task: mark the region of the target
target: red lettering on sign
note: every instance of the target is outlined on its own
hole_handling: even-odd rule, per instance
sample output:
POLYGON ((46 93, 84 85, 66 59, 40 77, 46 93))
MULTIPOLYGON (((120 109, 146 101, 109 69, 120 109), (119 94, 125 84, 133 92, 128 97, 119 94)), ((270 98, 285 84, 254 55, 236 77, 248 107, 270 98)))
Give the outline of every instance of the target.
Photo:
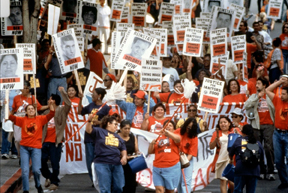
POLYGON ((195 178, 195 185, 193 189, 194 192, 196 188, 200 186, 201 188, 201 186, 205 187, 206 185, 205 181, 204 181, 202 173, 202 169, 200 168, 197 173, 197 174, 195 178), (198 177, 200 179, 200 183, 198 185, 198 177))

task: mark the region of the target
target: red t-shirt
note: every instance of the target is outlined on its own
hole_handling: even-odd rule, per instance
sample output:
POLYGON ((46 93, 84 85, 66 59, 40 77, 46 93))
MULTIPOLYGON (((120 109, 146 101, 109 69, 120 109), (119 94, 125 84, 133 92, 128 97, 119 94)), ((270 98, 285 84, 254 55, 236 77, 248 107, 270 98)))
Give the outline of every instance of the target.
POLYGON ((22 95, 16 95, 13 100, 13 102, 12 107, 15 112, 20 113, 20 112, 23 113, 25 112, 26 105, 27 106, 30 104, 34 104, 36 100, 37 106, 37 111, 39 111, 40 110, 42 106, 35 97, 36 96, 32 95, 29 97, 25 97, 22 95))
POLYGON ((141 129, 141 125, 143 121, 143 115, 144 113, 143 106, 139 107, 140 106, 136 107, 136 109, 132 122, 131 126, 138 129, 141 129))
POLYGON ((257 52, 257 46, 254 44, 248 43, 246 44, 247 52, 247 66, 250 70, 251 68, 251 64, 252 52, 253 54, 256 50, 257 52))
POLYGON ((103 55, 100 51, 96 51, 93 49, 89 49, 87 52, 87 57, 89 58, 90 62, 90 71, 92 71, 96 74, 101 78, 102 78, 102 69, 103 71, 102 66, 103 63, 104 61, 106 68, 107 66, 105 59, 103 55))
POLYGON ((280 98, 275 95, 274 96, 273 101, 272 101, 274 105, 275 109, 275 124, 274 124, 276 128, 283 130, 288 130, 288 102, 285 102, 280 99, 282 98, 280 98))
POLYGON ((283 32, 279 37, 281 40, 281 49, 284 50, 288 50, 288 35, 287 34, 283 34, 283 32))
MULTIPOLYGON (((188 136, 187 132, 183 135, 181 135, 181 139, 179 147, 181 152, 184 152, 185 154, 192 155, 194 157, 196 157, 198 152, 198 137, 190 138, 188 138, 188 136)), ((181 130, 180 128, 175 131, 176 134, 180 135, 180 130, 181 130)))
POLYGON ((248 87, 249 95, 251 95, 257 93, 256 86, 257 78, 250 78, 248 81, 248 87))
POLYGON ((48 123, 47 131, 46 136, 44 140, 44 142, 48 142, 55 143, 56 139, 56 132, 55 127, 54 116, 48 123))
POLYGON ((20 145, 39 149, 42 148, 42 129, 44 125, 48 123, 49 120, 53 117, 54 117, 55 111, 50 111, 49 114, 45 115, 40 115, 33 118, 28 118, 27 116, 23 117, 19 117, 12 115, 9 116, 9 119, 16 125, 22 128, 21 131, 21 136, 22 138, 20 142, 20 145))
POLYGON ((148 127, 148 131, 158 134, 159 134, 163 127, 164 122, 169 119, 167 118, 165 118, 161 120, 157 120, 154 116, 150 116, 148 120, 149 122, 148 127))
MULTIPOLYGON (((173 103, 171 104, 176 103, 180 103, 182 99, 183 98, 181 97, 185 95, 183 94, 172 93, 171 96, 169 91, 168 93, 159 93, 160 99, 163 102, 167 102, 167 99, 169 104, 173 103), (169 97, 169 101, 168 98, 168 96, 169 97), (170 95, 170 98, 169 96, 170 95)), ((185 98, 184 101, 184 103, 188 103, 189 101, 189 99, 185 98)))
POLYGON ((223 99, 222 101, 223 103, 226 102, 230 103, 234 102, 238 102, 236 103, 240 102, 244 103, 247 99, 247 98, 246 94, 242 94, 232 95, 228 94, 230 95, 226 95, 223 99))
POLYGON ((272 125, 274 124, 272 120, 270 115, 269 110, 266 99, 266 95, 264 95, 264 97, 260 99, 259 100, 258 109, 258 113, 260 120, 260 125, 266 125, 264 124, 272 125))
POLYGON ((158 139, 154 146, 155 152, 155 159, 153 162, 153 166, 160 168, 166 168, 171 167, 178 163, 180 159, 179 153, 179 149, 176 143, 172 139, 165 136, 166 135, 161 135, 158 139))
POLYGON ((246 94, 246 92, 248 88, 247 82, 246 82, 242 80, 239 79, 237 80, 240 86, 240 94, 246 94))

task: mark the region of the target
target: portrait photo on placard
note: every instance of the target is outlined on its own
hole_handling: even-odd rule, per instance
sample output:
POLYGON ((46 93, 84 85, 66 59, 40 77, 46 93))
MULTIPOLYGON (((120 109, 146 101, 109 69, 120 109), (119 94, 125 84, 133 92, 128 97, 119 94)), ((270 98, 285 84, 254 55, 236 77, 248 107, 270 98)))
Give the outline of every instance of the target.
POLYGON ((230 34, 232 33, 234 22, 234 10, 230 10, 218 7, 214 7, 212 10, 212 19, 210 25, 210 31, 216 29, 226 28, 227 29, 227 33, 230 34))
POLYGON ((148 49, 151 44, 151 42, 145 40, 138 37, 134 37, 134 38, 131 45, 130 49, 127 49, 126 55, 131 56, 137 59, 141 60, 143 55, 144 55, 144 54, 148 49))
POLYGON ((96 7, 86 6, 82 6, 82 12, 81 16, 83 21, 83 24, 87 25, 91 25, 96 24, 97 18, 97 9, 96 7))
POLYGON ((78 15, 78 20, 77 18, 78 24, 83 24, 83 29, 84 34, 87 34, 98 35, 97 28, 97 14, 98 16, 97 4, 88 2, 80 1, 80 3, 78 15))
POLYGON ((213 6, 217 6, 219 7, 223 6, 221 4, 221 0, 204 0, 203 7, 204 5, 204 11, 202 12, 210 12, 211 14, 213 6))

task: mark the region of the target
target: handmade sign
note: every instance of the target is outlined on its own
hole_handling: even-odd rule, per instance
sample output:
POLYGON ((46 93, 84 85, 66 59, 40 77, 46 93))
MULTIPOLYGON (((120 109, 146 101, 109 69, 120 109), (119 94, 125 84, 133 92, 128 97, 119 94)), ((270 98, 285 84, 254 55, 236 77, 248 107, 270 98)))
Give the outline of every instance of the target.
POLYGON ((35 44, 31 43, 32 44, 24 43, 17 43, 16 46, 16 48, 22 48, 23 52, 23 74, 36 74, 36 57, 35 52, 36 54, 36 48, 35 44))
POLYGON ((140 83, 140 90, 151 91, 161 92, 162 78, 162 64, 159 60, 151 59, 146 59, 142 58, 142 65, 140 83))

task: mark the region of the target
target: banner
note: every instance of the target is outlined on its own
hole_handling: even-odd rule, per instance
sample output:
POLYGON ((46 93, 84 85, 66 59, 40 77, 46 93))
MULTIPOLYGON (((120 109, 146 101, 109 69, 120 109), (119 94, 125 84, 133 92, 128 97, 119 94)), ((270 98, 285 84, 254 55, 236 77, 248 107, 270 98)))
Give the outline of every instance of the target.
POLYGON ((162 22, 163 21, 172 21, 173 14, 174 10, 174 4, 165 2, 162 2, 161 5, 159 16, 159 20, 161 24, 162 22))
POLYGON ((121 20, 121 16, 123 8, 124 7, 123 0, 113 0, 112 3, 112 5, 110 17, 110 21, 120 22, 121 20))
POLYGON ((52 35, 56 33, 57 33, 58 26, 60 13, 60 8, 51 4, 49 4, 48 7, 49 8, 48 11, 48 21, 47 34, 52 35))
POLYGON ((186 27, 185 31, 184 46, 183 54, 188 56, 199 57, 200 57, 202 49, 202 43, 204 30, 201 29, 191 28, 186 27))
POLYGON ((150 91, 161 92, 162 78, 162 64, 159 60, 151 59, 146 59, 142 58, 142 66, 140 80, 140 90, 150 91))
POLYGON ((84 68, 84 65, 81 53, 78 44, 74 31, 73 27, 72 29, 65 30, 56 34, 52 35, 54 43, 55 51, 57 55, 57 58, 59 62, 61 73, 64 74, 72 71, 76 69, 84 68))
POLYGON ((77 22, 77 16, 78 18, 80 13, 79 10, 81 7, 81 2, 83 1, 77 0, 63 0, 62 3, 60 16, 60 20, 63 20, 73 22, 77 22))
MULTIPOLYGON (((10 0, 10 14, 8 17, 2 17, 1 20, 1 35, 4 36, 11 36, 15 35, 18 36, 22 36, 23 34, 23 23, 22 14, 23 16, 22 9, 22 1, 14 0, 10 0)), ((7 10, 9 7, 6 7, 6 4, 5 6, 7 10)))
POLYGON ((35 44, 31 43, 16 43, 16 48, 22 48, 23 50, 23 74, 36 74, 36 57, 35 52, 36 54, 36 48, 35 44))
POLYGON ((231 43, 232 53, 232 57, 233 63, 243 63, 244 59, 243 58, 243 52, 246 52, 246 35, 241 35, 239 36, 235 36, 231 37, 231 43))
POLYGON ((174 42, 173 26, 173 22, 171 21, 163 21, 162 24, 162 29, 167 29, 167 45, 170 46, 175 45, 174 42))
POLYGON ((128 29, 128 30, 121 44, 118 52, 115 58, 114 62, 117 64, 116 69, 123 69, 134 70, 138 72, 142 71, 141 70, 141 63, 142 57, 145 58, 149 58, 156 44, 156 39, 140 32, 132 30, 133 29, 128 29))
POLYGON ((78 12, 77 23, 79 24, 83 24, 84 33, 87 34, 91 34, 97 36, 98 36, 97 27, 98 29, 97 22, 97 4, 80 1, 80 4, 78 1, 79 6, 78 8, 78 12))
POLYGON ((203 44, 210 44, 210 38, 208 37, 206 37, 207 30, 209 30, 210 18, 206 19, 208 18, 196 18, 196 28, 199 29, 203 29, 204 31, 203 40, 203 44))
POLYGON ((167 55, 167 51, 168 47, 167 42, 168 38, 167 29, 157 28, 151 28, 151 30, 155 31, 160 32, 160 37, 161 35, 160 42, 160 54, 159 52, 160 57, 166 57, 167 55))
POLYGON ((211 56, 224 56, 226 54, 227 50, 227 33, 226 28, 223 28, 221 29, 212 30, 211 32, 210 41, 210 50, 211 56))
POLYGON ((198 104, 198 109, 204 111, 213 113, 217 113, 219 108, 220 103, 222 100, 223 91, 225 83, 224 81, 217 80, 204 77, 202 88, 198 104))
POLYGON ((187 27, 191 27, 191 17, 188 15, 184 16, 174 16, 173 21, 173 27, 174 43, 177 44, 183 44, 184 42, 185 32, 185 28, 187 27))
POLYGON ((211 57, 210 72, 211 72, 213 76, 214 75, 222 68, 222 75, 223 75, 225 79, 227 75, 227 64, 229 57, 229 53, 228 51, 226 55, 220 57, 216 56, 215 57, 213 56, 211 57), (220 68, 219 65, 219 58, 220 60, 220 68))
POLYGON ((23 76, 23 49, 21 48, 15 48, 11 49, 0 49, 0 90, 10 90, 23 89, 23 81, 24 83, 23 76))
POLYGON ((171 0, 170 3, 173 4, 174 4, 174 15, 181 15, 181 12, 182 8, 181 10, 182 4, 182 0, 171 0))
POLYGON ((277 20, 277 19, 281 19, 281 13, 283 0, 270 0, 268 4, 267 18, 271 18, 277 20))
POLYGON ((235 18, 233 28, 234 26, 234 29, 238 30, 239 28, 239 26, 242 20, 242 18, 245 14, 245 7, 232 3, 233 4, 230 4, 229 8, 230 10, 234 10, 235 14, 235 18))
POLYGON ((146 26, 146 22, 147 8, 147 4, 145 3, 132 3, 131 10, 132 23, 136 24, 135 25, 135 29, 141 29, 146 26))

